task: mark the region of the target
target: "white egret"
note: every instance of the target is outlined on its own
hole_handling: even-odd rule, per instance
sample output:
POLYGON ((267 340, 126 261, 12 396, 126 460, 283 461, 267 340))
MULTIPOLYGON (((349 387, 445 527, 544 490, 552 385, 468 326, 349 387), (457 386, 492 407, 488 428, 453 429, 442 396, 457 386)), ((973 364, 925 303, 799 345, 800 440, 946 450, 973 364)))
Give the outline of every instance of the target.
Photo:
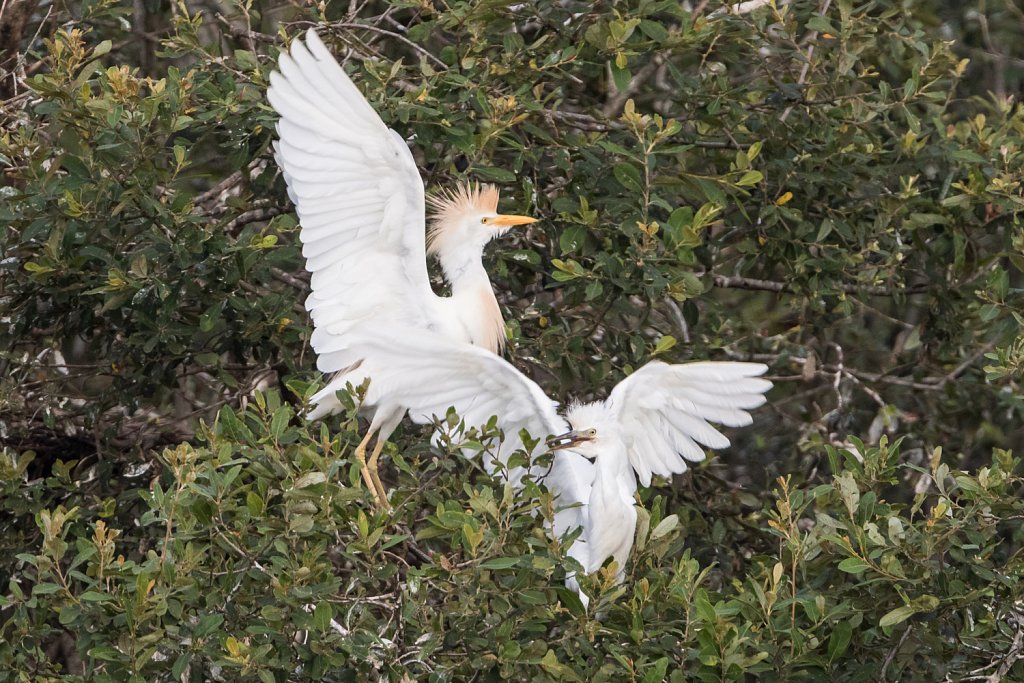
MULTIPOLYGON (((763 404, 771 382, 759 378, 768 368, 762 364, 735 362, 695 362, 673 365, 652 361, 618 383, 605 401, 572 406, 567 413, 568 425, 540 387, 503 359, 477 348, 413 330, 395 330, 367 335, 352 335, 339 346, 348 354, 373 356, 373 362, 349 374, 354 380, 371 377, 365 400, 369 403, 407 412, 414 422, 429 423, 453 406, 468 426, 483 425, 494 415, 506 439, 486 456, 491 471, 522 446, 521 429, 534 436, 558 435, 547 441, 555 455, 550 472, 534 471, 555 495, 558 507, 552 532, 556 538, 577 527, 584 529, 569 553, 591 574, 611 556, 616 560, 620 581, 633 543, 636 518, 634 500, 638 482, 647 487, 653 475, 669 476, 687 471, 687 463, 704 459, 703 447, 724 448, 731 442, 710 423, 736 427, 752 424, 751 410, 763 404)), ((573 576, 568 583, 579 591, 573 576)))
MULTIPOLYGON (((365 326, 403 324, 500 352, 505 340, 504 321, 481 259, 487 243, 513 226, 535 222, 532 217, 497 214, 498 194, 496 188, 464 185, 430 200, 435 213, 430 232, 430 253, 438 258, 452 291, 449 297, 435 295, 427 275, 424 188, 414 160, 403 138, 387 127, 332 56, 313 29, 307 31, 305 44, 297 38, 279 58, 279 71, 271 72, 267 98, 280 117, 275 155, 301 223, 300 235, 312 290, 306 303, 315 327, 311 340, 321 372, 338 373, 366 359, 332 351, 336 341, 365 326)), ((369 429, 355 451, 365 481, 379 506, 385 501, 385 492, 376 473, 380 450, 405 411, 375 410, 369 429), (368 461, 364 453, 373 434, 379 436, 368 461)), ((316 406, 307 417, 314 419, 341 410, 335 393, 346 386, 344 381, 332 380, 312 399, 316 406)))

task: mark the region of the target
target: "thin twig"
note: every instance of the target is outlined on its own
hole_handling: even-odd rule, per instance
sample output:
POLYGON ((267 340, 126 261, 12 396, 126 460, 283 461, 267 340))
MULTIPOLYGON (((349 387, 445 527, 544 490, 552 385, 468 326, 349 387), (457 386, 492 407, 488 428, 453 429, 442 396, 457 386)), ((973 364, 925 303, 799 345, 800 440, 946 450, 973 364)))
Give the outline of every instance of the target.
MULTIPOLYGON (((766 291, 781 293, 797 294, 800 290, 791 283, 735 276, 715 275, 713 279, 715 287, 738 289, 766 291)), ((851 284, 844 283, 837 286, 840 291, 849 294, 865 294, 873 296, 887 296, 921 294, 930 291, 930 286, 923 283, 901 288, 871 285, 851 284)))
POLYGON ((908 625, 898 642, 888 653, 878 676, 877 681, 880 683, 884 683, 886 679, 886 673, 888 668, 891 664, 899 650, 902 646, 912 630, 912 626, 908 625))
POLYGON ((770 4, 772 0, 749 0, 735 4, 727 4, 712 12, 708 15, 708 19, 713 19, 727 15, 738 16, 750 13, 759 8, 770 4))
POLYGON ((397 40, 405 44, 434 63, 434 64, 447 71, 448 65, 421 46, 415 43, 399 33, 368 24, 345 22, 336 22, 329 25, 333 27, 346 28, 352 30, 366 30, 388 36, 397 40))
MULTIPOLYGON (((869 382, 896 385, 920 390, 931 391, 941 390, 964 372, 985 353, 993 347, 993 343, 987 343, 948 374, 941 376, 930 376, 918 381, 881 373, 874 373, 826 364, 817 367, 816 374, 833 378, 837 372, 853 379, 869 382)), ((782 354, 748 354, 738 353, 725 349, 729 356, 738 360, 773 363, 780 358, 782 354)), ((808 362, 806 358, 790 355, 786 360, 802 366, 808 362)), ((797 381, 806 379, 802 376, 791 377, 774 377, 775 381, 797 381)))
POLYGON ((308 274, 305 279, 292 275, 276 267, 271 267, 270 271, 273 277, 276 279, 300 290, 307 290, 309 287, 308 274))
POLYGON ((1006 675, 1017 661, 1021 659, 1024 654, 1024 624, 1019 617, 1016 626, 1016 631, 1009 650, 1002 658, 999 666, 996 671, 988 677, 986 683, 999 683, 1006 675))
POLYGON ((272 207, 268 208, 260 208, 244 212, 227 223, 223 229, 226 233, 234 236, 238 228, 251 223, 267 220, 274 217, 288 212, 288 209, 281 207, 272 207))
MULTIPOLYGON (((806 79, 814 52, 815 44, 818 35, 818 31, 814 31, 809 34, 808 39, 810 43, 807 50, 806 59, 797 82, 797 86, 802 86, 806 79)), ((819 12, 819 16, 824 16, 827 12, 831 4, 831 0, 825 0, 824 4, 819 12)), ((780 118, 780 122, 785 122, 795 105, 790 105, 783 113, 780 118)))
POLYGON ((664 57, 660 54, 655 54, 650 61, 641 68, 631 79, 627 88, 623 92, 614 87, 610 96, 603 109, 603 114, 607 117, 618 116, 626 102, 664 63, 664 57))

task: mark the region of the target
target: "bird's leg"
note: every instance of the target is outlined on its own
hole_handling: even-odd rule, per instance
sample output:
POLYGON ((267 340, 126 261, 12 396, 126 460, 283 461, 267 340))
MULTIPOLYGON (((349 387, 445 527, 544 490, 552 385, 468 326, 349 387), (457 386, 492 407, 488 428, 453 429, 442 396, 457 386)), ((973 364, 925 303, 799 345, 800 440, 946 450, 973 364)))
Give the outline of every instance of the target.
POLYGON ((355 449, 355 455, 356 459, 359 464, 362 476, 366 485, 373 497, 375 504, 378 509, 385 507, 380 498, 380 495, 370 472, 365 455, 367 444, 376 431, 370 428, 355 449))
POLYGON ((379 500, 383 502, 384 509, 389 511, 390 507, 386 491, 379 477, 378 468, 378 460, 384 446, 386 439, 381 438, 378 431, 378 437, 373 450, 367 464, 370 476, 376 488, 379 500))

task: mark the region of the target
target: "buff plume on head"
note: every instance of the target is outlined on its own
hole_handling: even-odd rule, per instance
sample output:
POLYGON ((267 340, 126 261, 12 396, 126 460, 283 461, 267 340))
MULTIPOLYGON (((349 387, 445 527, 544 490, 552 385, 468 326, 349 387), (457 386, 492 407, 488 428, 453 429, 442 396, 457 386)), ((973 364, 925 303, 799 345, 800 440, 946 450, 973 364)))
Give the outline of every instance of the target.
POLYGON ((427 198, 427 202, 432 212, 427 238, 427 255, 435 255, 444 249, 452 239, 457 239, 461 228, 466 221, 475 217, 482 218, 489 215, 497 215, 499 196, 497 188, 490 184, 482 185, 475 183, 461 183, 453 190, 448 189, 427 198))

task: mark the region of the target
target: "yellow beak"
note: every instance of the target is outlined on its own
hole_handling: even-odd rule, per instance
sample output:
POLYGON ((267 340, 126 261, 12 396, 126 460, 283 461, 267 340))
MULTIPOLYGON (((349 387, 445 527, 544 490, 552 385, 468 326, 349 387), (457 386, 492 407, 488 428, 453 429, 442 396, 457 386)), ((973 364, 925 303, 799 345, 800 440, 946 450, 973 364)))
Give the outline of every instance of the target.
POLYGON ((489 221, 489 225, 504 227, 529 224, 536 222, 538 219, 526 216, 516 215, 499 215, 489 221))

